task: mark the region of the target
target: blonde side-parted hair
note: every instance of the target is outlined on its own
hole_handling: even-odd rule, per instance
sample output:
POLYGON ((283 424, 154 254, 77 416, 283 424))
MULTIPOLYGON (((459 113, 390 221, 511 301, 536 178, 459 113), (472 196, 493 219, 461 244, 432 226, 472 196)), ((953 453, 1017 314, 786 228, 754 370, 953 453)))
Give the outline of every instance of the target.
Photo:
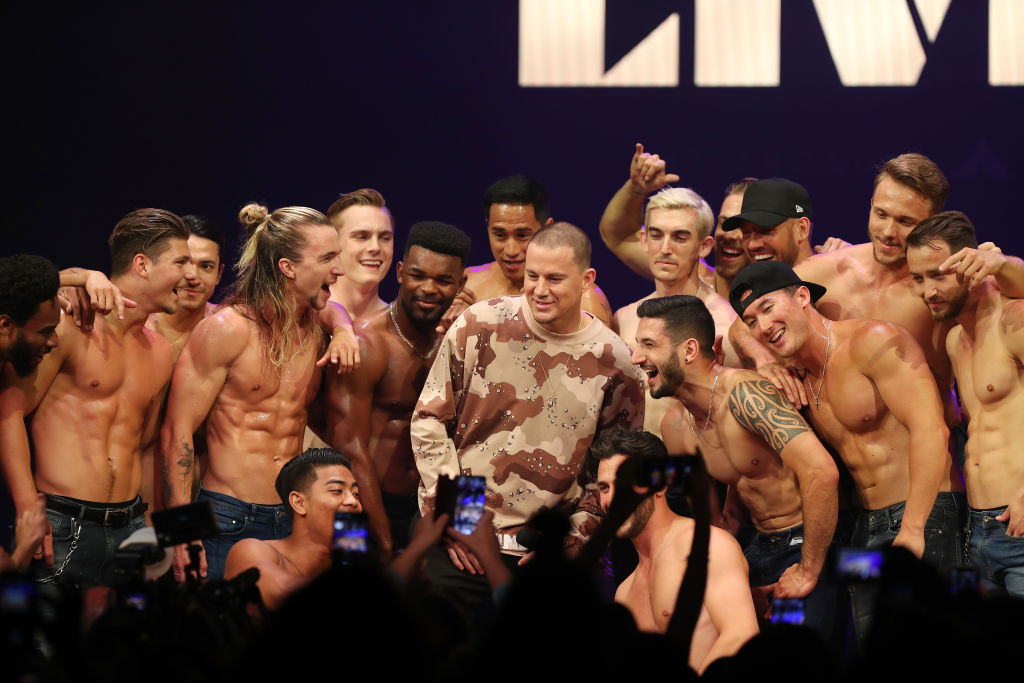
POLYGON ((665 187, 650 198, 645 209, 644 222, 645 228, 648 224, 651 209, 695 209, 697 220, 697 240, 702 240, 709 235, 715 222, 714 215, 710 206, 702 197, 690 188, 681 188, 665 187))

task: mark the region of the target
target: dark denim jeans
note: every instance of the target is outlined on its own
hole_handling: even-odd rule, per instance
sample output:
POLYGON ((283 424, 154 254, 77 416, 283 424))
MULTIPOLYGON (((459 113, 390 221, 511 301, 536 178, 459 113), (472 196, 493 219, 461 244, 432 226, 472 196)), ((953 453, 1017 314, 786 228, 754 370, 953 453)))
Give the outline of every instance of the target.
MULTIPOLYGON (((940 492, 925 524, 924 533, 925 547, 922 559, 946 577, 950 569, 963 563, 964 532, 967 516, 966 496, 961 492, 940 492)), ((900 531, 905 504, 901 502, 880 510, 863 510, 855 525, 850 545, 860 548, 882 548, 889 547, 900 531)), ((850 586, 851 605, 858 643, 862 646, 874 618, 878 593, 878 587, 869 583, 855 583, 850 586)))
POLYGON ((1006 532, 1008 523, 994 519, 1005 511, 1006 505, 998 508, 977 510, 970 508, 970 523, 968 527, 968 559, 978 571, 980 581, 988 594, 1008 593, 1019 598, 1024 598, 1024 537, 1009 536, 1006 532))
MULTIPOLYGON (((43 560, 33 561, 32 570, 37 580, 66 582, 77 587, 96 585, 110 586, 114 584, 114 557, 120 544, 136 530, 145 526, 145 518, 143 512, 123 525, 106 525, 91 521, 82 521, 81 517, 53 510, 48 506, 46 512, 52 530, 54 565, 48 568, 43 560)), ((134 505, 138 500, 106 504, 54 496, 66 504, 73 503, 93 510, 122 509, 134 505)))
POLYGON ((291 532, 291 519, 286 505, 263 505, 244 502, 230 496, 200 488, 196 501, 208 500, 212 504, 218 527, 219 535, 202 540, 208 567, 207 579, 220 579, 224 577, 227 555, 234 544, 245 538, 253 538, 261 540, 278 540, 288 537, 291 532))
MULTIPOLYGON (((775 583, 788 567, 800 562, 804 538, 804 528, 802 524, 787 530, 769 534, 756 532, 744 548, 744 554, 748 562, 751 586, 763 586, 775 583)), ((845 641, 848 618, 848 608, 846 595, 835 583, 830 581, 823 568, 817 584, 812 592, 804 598, 804 625, 816 631, 834 651, 840 651, 845 641)))

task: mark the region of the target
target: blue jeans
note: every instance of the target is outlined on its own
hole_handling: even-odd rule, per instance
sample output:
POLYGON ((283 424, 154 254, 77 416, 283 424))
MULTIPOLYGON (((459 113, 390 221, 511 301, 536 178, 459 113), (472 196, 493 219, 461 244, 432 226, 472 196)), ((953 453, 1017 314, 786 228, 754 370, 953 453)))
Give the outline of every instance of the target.
MULTIPOLYGON (((966 496, 961 492, 940 492, 925 524, 924 531, 925 548, 922 559, 946 577, 950 569, 961 564, 963 558, 964 536, 967 514, 966 496)), ((856 521, 850 546, 861 548, 882 548, 889 547, 900 531, 905 504, 901 502, 879 510, 864 510, 856 521)), ((862 645, 874 618, 878 593, 878 587, 869 583, 855 583, 850 586, 851 603, 857 640, 862 645)))
MULTIPOLYGON (((763 586, 775 583, 789 567, 801 561, 804 538, 804 525, 799 525, 790 529, 774 533, 756 532, 743 549, 749 568, 750 585, 763 586)), ((840 651, 845 639, 848 618, 845 596, 825 574, 823 568, 817 584, 810 594, 804 598, 804 625, 814 630, 836 651, 840 651)))
MULTIPOLYGON (((54 560, 53 568, 47 566, 44 560, 35 560, 31 566, 36 580, 66 582, 78 588, 93 585, 114 586, 114 557, 120 544, 136 530, 145 526, 144 512, 120 525, 109 525, 81 519, 82 514, 74 515, 54 510, 48 505, 46 511, 52 532, 54 560)), ((127 508, 135 504, 139 499, 109 504, 48 495, 47 499, 55 498, 66 504, 76 504, 85 510, 114 510, 127 508)))
POLYGON ((1009 523, 998 521, 994 518, 1006 511, 1006 505, 998 508, 977 510, 971 507, 967 548, 969 560, 978 571, 980 582, 988 594, 1008 593, 1019 598, 1024 598, 1024 537, 1009 536, 1006 532, 1009 523))
POLYGON ((233 497, 201 488, 197 496, 196 501, 207 500, 212 504, 218 527, 218 535, 202 540, 208 567, 207 579, 223 579, 227 557, 232 545, 245 538, 253 538, 261 540, 278 540, 288 537, 291 532, 291 519, 286 505, 263 505, 244 502, 233 497))

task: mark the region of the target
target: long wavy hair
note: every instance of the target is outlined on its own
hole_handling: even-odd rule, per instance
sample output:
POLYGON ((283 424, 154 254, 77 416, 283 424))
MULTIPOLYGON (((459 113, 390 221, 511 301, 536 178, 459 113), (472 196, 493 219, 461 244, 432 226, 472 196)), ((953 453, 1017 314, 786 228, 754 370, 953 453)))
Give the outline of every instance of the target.
POLYGON ((321 344, 323 335, 318 325, 315 310, 309 309, 299 316, 296 311, 296 303, 287 279, 278 266, 280 258, 287 258, 297 262, 301 260, 300 251, 308 244, 302 228, 311 225, 322 225, 333 228, 326 216, 316 210, 305 207, 283 207, 270 213, 265 206, 254 203, 244 206, 239 214, 239 221, 245 226, 248 236, 235 269, 237 276, 233 291, 226 302, 247 317, 256 321, 265 345, 267 359, 278 372, 286 361, 304 350, 307 344, 321 344))

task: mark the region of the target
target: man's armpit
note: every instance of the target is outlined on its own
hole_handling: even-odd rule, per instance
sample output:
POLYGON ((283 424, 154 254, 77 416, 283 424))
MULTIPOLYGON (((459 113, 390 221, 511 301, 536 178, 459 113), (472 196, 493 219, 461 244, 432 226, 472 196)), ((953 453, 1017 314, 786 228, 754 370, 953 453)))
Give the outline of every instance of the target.
POLYGON ((781 453, 793 438, 811 429, 803 418, 774 386, 766 379, 740 381, 729 394, 729 407, 734 418, 747 430, 762 437, 777 453, 781 453))

